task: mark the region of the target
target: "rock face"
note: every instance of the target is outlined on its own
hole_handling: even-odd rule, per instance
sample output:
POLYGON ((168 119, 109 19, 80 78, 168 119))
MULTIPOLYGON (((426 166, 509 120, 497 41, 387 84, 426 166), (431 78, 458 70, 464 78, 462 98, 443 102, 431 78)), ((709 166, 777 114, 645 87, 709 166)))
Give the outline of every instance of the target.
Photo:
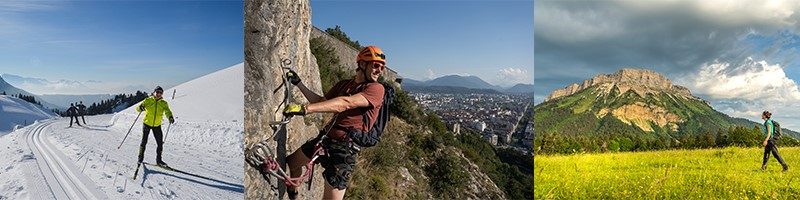
MULTIPOLYGON (((349 71, 353 71, 357 68, 357 64, 355 60, 358 53, 359 49, 356 49, 334 37, 315 27, 311 30, 311 38, 321 38, 329 46, 333 48, 336 56, 337 56, 340 62, 339 63, 344 70, 349 71)), ((391 50, 389 49, 383 49, 387 55, 387 66, 382 75, 385 80, 393 80, 398 83, 403 81, 397 79, 403 79, 397 73, 388 66, 392 63, 391 50)), ((400 87, 400 84, 396 84, 395 87, 400 87)), ((373 44, 380 47, 382 46, 379 44, 373 44)))
MULTIPOLYGON (((294 117, 284 129, 274 130, 269 126, 269 122, 281 120, 285 90, 282 79, 284 72, 282 63, 287 59, 291 61, 291 67, 300 75, 305 85, 318 94, 322 93, 317 64, 309 49, 309 38, 311 29, 309 0, 255 0, 245 2, 245 20, 244 24, 245 60, 244 124, 245 128, 244 148, 248 148, 261 141, 267 140, 278 149, 277 154, 290 154, 307 140, 316 136, 322 123, 321 115, 311 115, 303 117, 294 117)), ((282 192, 283 188, 271 188, 258 171, 245 163, 245 198, 250 199, 275 199, 275 192, 282 192)), ((321 199, 323 190, 321 170, 317 169, 311 191, 300 189, 300 199, 321 199)), ((289 102, 306 103, 305 99, 296 87, 291 87, 289 102)), ((283 185, 272 178, 273 185, 283 185)))
POLYGON ((483 173, 480 168, 460 152, 457 150, 453 149, 455 154, 459 156, 462 160, 466 161, 466 165, 464 167, 468 173, 470 181, 467 185, 468 190, 464 192, 464 196, 468 199, 506 199, 505 195, 501 189, 493 182, 489 176, 483 173))
POLYGON ((673 131, 677 131, 679 122, 680 123, 684 122, 677 114, 672 113, 661 107, 653 105, 649 105, 641 102, 636 102, 636 103, 623 106, 610 111, 608 108, 601 109, 596 115, 601 118, 610 113, 615 117, 619 119, 623 122, 630 125, 634 125, 647 132, 652 132, 653 130, 651 123, 660 127, 666 127, 673 131))
POLYGON ((573 107, 573 113, 581 113, 587 111, 591 111, 598 119, 610 115, 629 125, 633 125, 646 132, 653 132, 655 127, 664 128, 671 131, 677 131, 680 124, 687 121, 675 113, 670 112, 665 102, 651 102, 640 99, 622 105, 612 106, 608 103, 606 97, 611 97, 615 99, 630 91, 641 97, 652 95, 666 94, 669 102, 677 103, 677 99, 683 99, 695 101, 700 101, 708 106, 708 102, 692 95, 687 88, 673 84, 668 78, 654 71, 642 69, 631 69, 627 68, 620 70, 613 74, 601 74, 589 79, 585 80, 580 84, 572 84, 562 89, 558 89, 550 94, 544 102, 558 100, 591 88, 595 99, 606 99, 601 101, 573 107), (596 106, 599 110, 590 110, 596 106))
POLYGON ((646 94, 654 94, 662 91, 688 98, 697 99, 693 97, 688 89, 682 86, 674 85, 669 79, 662 75, 651 70, 626 68, 620 70, 613 74, 604 74, 598 75, 590 79, 583 81, 581 85, 576 84, 572 84, 564 88, 553 91, 545 100, 545 102, 561 97, 570 95, 587 88, 599 85, 601 89, 608 93, 616 86, 619 90, 621 94, 631 90, 642 96, 646 94))

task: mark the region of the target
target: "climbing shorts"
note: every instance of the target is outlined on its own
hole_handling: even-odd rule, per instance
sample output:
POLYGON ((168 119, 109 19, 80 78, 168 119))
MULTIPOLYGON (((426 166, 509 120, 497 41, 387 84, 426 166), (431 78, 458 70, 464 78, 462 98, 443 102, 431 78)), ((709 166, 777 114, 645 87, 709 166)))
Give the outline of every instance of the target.
MULTIPOLYGON (((357 156, 360 150, 358 146, 349 141, 342 141, 329 138, 322 139, 322 147, 325 151, 326 155, 321 156, 315 161, 318 163, 324 168, 323 177, 329 185, 337 189, 342 190, 348 188, 348 183, 355 166, 357 156)), ((322 131, 316 138, 308 141, 301 146, 301 149, 305 156, 312 158, 315 150, 314 147, 323 135, 322 131)))

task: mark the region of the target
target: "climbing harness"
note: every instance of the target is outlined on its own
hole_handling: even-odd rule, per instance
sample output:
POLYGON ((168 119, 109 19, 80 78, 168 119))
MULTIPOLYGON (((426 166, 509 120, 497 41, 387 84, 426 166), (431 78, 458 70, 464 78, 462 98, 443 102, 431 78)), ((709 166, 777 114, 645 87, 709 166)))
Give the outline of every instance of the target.
MULTIPOLYGON (((303 182, 307 181, 313 174, 314 163, 320 156, 325 155, 323 148, 321 146, 321 141, 327 137, 323 135, 319 142, 314 146, 314 155, 305 166, 307 170, 300 176, 293 178, 281 168, 275 156, 270 150, 271 149, 262 143, 259 143, 252 147, 253 155, 272 155, 270 156, 265 156, 263 160, 259 170, 266 173, 271 175, 283 181, 286 186, 291 187, 296 187, 300 186, 303 182)), ((253 159, 252 157, 247 159, 253 159)))

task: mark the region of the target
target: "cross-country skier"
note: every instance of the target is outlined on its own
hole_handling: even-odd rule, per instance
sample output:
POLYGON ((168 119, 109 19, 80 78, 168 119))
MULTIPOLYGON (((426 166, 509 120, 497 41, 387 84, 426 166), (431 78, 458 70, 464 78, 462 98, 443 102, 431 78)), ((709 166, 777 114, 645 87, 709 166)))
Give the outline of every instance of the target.
POLYGON ((157 152, 156 161, 156 165, 167 167, 167 164, 162 160, 163 142, 163 136, 161 127, 163 115, 166 114, 170 124, 175 122, 171 111, 167 102, 162 98, 163 90, 160 86, 157 86, 154 91, 152 96, 148 97, 137 107, 136 111, 139 112, 145 111, 145 115, 143 119, 143 134, 138 157, 138 162, 142 163, 144 158, 144 154, 150 131, 151 129, 153 131, 153 135, 157 144, 156 154, 157 152))
POLYGON ((80 100, 80 103, 76 105, 77 111, 81 118, 85 125, 86 124, 84 116, 86 111, 86 106, 80 100))
POLYGON ((77 117, 77 109, 74 105, 74 103, 71 103, 69 108, 68 108, 66 112, 67 114, 70 118, 70 126, 68 127, 72 127, 73 122, 73 118, 77 125, 81 127, 80 122, 77 117))

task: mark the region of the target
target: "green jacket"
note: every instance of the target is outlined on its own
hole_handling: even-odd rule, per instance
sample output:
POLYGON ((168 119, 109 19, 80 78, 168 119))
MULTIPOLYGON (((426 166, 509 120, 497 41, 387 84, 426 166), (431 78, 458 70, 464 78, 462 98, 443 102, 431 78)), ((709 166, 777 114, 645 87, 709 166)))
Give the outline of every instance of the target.
POLYGON ((172 118, 173 116, 168 104, 165 100, 161 99, 157 100, 152 95, 143 100, 141 104, 135 108, 137 112, 146 111, 143 121, 144 124, 152 127, 156 127, 162 125, 162 119, 165 112, 168 118, 172 118), (144 110, 141 109, 143 104, 144 110))

